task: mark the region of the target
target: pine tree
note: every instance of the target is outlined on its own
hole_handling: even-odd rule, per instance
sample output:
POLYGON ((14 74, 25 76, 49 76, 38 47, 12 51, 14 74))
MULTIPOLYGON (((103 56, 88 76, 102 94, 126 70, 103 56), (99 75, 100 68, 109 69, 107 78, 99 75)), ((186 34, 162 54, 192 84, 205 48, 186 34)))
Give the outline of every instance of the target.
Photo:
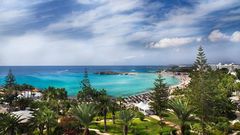
POLYGON ((168 106, 168 102, 169 92, 168 88, 164 82, 164 80, 160 74, 159 74, 158 78, 155 80, 154 85, 155 87, 153 89, 153 93, 152 91, 151 98, 152 102, 150 104, 151 107, 156 113, 160 118, 161 121, 162 117, 162 113, 166 110, 168 106))
POLYGON ((201 72, 206 71, 209 67, 207 63, 207 60, 203 49, 201 45, 198 49, 198 52, 197 57, 193 65, 193 66, 196 71, 200 71, 201 72))
POLYGON ((91 87, 90 81, 88 77, 88 73, 87 69, 85 69, 83 77, 83 81, 82 79, 81 84, 82 90, 88 89, 92 88, 91 87))
POLYGON ((16 82, 15 77, 13 74, 11 69, 10 69, 7 76, 6 75, 5 82, 5 88, 10 89, 14 88, 16 86, 16 82))
POLYGON ((97 101, 93 101, 98 97, 99 93, 96 89, 92 88, 91 83, 90 85, 90 81, 88 77, 88 73, 86 69, 85 69, 83 77, 83 80, 81 82, 81 89, 78 93, 78 97, 77 95, 79 101, 82 102, 95 102, 97 101))
POLYGON ((210 105, 208 101, 211 101, 207 98, 212 98, 210 97, 209 96, 208 90, 207 79, 207 72, 209 68, 205 54, 203 48, 200 46, 198 50, 198 53, 195 61, 193 65, 194 69, 194 71, 191 75, 191 82, 189 86, 190 90, 189 94, 188 92, 188 97, 190 101, 194 107, 198 108, 198 116, 200 117, 203 134, 205 134, 205 123, 208 112, 209 106, 210 105))
MULTIPOLYGON (((202 129, 202 134, 208 134, 209 130, 206 130, 206 125, 209 124, 213 126, 213 124, 219 125, 219 121, 223 118, 227 119, 232 117, 233 115, 234 106, 230 100, 228 96, 235 81, 234 80, 231 76, 224 72, 218 71, 212 71, 209 67, 203 50, 201 46, 199 49, 198 55, 194 64, 195 70, 191 74, 191 81, 189 85, 189 90, 186 94, 186 96, 190 102, 191 106, 195 108, 197 108, 196 115, 200 120, 202 129)), ((223 130, 222 128, 220 129, 219 127, 219 130, 223 130)))

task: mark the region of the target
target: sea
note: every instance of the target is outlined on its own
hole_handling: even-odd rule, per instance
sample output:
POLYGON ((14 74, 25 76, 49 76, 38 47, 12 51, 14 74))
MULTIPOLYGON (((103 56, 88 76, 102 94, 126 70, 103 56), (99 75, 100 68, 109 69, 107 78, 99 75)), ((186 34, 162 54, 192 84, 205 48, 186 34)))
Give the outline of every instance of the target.
MULTIPOLYGON (((133 95, 151 90, 154 86, 154 82, 157 77, 156 71, 163 70, 169 68, 166 66, 0 66, 0 84, 4 85, 6 76, 10 68, 15 76, 17 84, 24 84, 22 83, 30 84, 39 89, 43 90, 50 86, 53 86, 59 88, 65 88, 69 96, 76 96, 78 92, 81 88, 81 84, 80 83, 83 78, 83 75, 85 68, 88 72, 88 74, 91 85, 98 90, 105 89, 109 95, 116 97, 123 96, 128 96, 133 95), (94 74, 97 72, 102 72, 102 71, 125 72, 133 72, 137 74, 131 75, 104 75, 94 74)), ((179 80, 173 76, 163 76, 165 83, 170 86, 179 84, 181 80, 179 80)))

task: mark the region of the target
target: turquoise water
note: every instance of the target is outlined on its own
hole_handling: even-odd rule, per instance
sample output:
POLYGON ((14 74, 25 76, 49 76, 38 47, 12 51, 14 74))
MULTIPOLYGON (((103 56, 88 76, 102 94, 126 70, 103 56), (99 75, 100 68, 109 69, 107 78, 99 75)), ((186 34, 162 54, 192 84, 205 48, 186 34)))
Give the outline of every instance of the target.
MULTIPOLYGON (((53 86, 62 88, 66 88, 69 96, 76 96, 80 88, 80 82, 83 77, 82 70, 77 73, 77 69, 64 69, 58 70, 60 69, 44 70, 32 70, 30 71, 22 67, 22 69, 13 70, 13 73, 16 73, 16 79, 19 84, 25 83, 30 84, 38 88, 43 89, 49 86, 53 86)), ((106 89, 107 93, 113 96, 127 96, 146 91, 153 87, 153 83, 157 76, 156 73, 152 73, 152 68, 150 73, 145 71, 141 73, 142 69, 135 75, 98 75, 93 73, 95 70, 89 73, 89 78, 92 86, 98 89, 106 89)), ((165 77, 165 82, 169 85, 175 85, 179 83, 179 80, 173 77, 165 77)), ((1 84, 3 84, 5 75, 7 71, 5 70, 1 72, 0 77, 1 84)), ((110 70, 114 72, 115 67, 110 70)))

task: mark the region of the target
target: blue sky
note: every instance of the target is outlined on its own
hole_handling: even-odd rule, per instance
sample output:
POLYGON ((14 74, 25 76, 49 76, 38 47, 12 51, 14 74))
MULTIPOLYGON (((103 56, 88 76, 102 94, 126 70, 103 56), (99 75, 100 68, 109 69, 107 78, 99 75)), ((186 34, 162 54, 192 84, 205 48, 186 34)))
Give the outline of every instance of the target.
POLYGON ((240 63, 240 4, 239 0, 20 0, 0 0, 0 39, 1 43, 0 56, 0 64, 3 65, 157 65, 180 64, 191 64, 195 60, 197 48, 201 45, 204 47, 209 63, 229 62, 240 63))

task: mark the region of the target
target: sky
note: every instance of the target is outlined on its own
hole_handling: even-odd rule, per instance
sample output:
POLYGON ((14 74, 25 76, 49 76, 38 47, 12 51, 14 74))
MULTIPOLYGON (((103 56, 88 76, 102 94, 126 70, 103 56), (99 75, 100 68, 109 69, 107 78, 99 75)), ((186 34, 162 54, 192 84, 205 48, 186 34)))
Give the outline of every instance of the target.
POLYGON ((240 0, 0 0, 0 65, 100 65, 161 65, 184 64, 192 64, 195 59, 198 47, 203 46, 209 63, 240 63, 240 0))

